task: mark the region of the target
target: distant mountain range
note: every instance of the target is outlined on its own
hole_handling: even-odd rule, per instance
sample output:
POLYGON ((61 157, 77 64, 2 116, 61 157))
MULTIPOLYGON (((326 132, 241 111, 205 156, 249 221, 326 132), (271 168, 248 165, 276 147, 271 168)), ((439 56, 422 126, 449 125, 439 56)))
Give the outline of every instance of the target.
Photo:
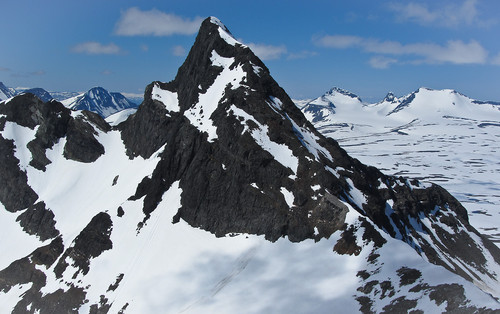
POLYGON ((119 93, 109 92, 103 88, 99 87, 95 87, 86 92, 68 99, 61 101, 65 106, 73 110, 88 110, 97 113, 105 118, 115 113, 125 109, 136 108, 138 105, 128 100, 126 97, 119 93))
POLYGON ((392 93, 388 93, 384 99, 377 103, 365 103, 356 95, 348 91, 335 87, 318 98, 304 102, 296 101, 297 106, 302 110, 307 118, 326 134, 337 132, 337 137, 341 137, 341 134, 351 134, 353 130, 357 132, 365 132, 372 133, 376 131, 384 132, 407 123, 414 123, 418 121, 433 121, 440 120, 445 117, 456 116, 465 116, 469 118, 488 119, 488 117, 496 118, 496 114, 500 111, 500 106, 495 102, 486 102, 474 100, 456 91, 447 89, 443 90, 435 90, 427 88, 420 88, 405 96, 398 98, 392 93), (490 116, 493 111, 494 116, 490 116))
POLYGON ((26 93, 32 93, 44 102, 54 99, 61 102, 67 107, 74 110, 87 110, 95 112, 105 118, 115 113, 125 109, 135 108, 139 106, 120 93, 110 92, 101 87, 95 87, 84 93, 72 92, 49 92, 41 88, 37 88, 21 89, 17 90, 13 88, 8 88, 0 81, 0 101, 7 99, 19 94, 26 93))

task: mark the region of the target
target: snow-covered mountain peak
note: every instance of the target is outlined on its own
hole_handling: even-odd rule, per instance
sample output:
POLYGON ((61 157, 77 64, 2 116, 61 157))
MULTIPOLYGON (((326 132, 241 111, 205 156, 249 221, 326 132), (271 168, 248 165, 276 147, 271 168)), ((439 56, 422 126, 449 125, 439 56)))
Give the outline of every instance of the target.
POLYGON ((357 100, 360 102, 362 102, 361 98, 355 94, 347 90, 337 87, 333 87, 324 95, 333 95, 340 94, 357 100))
POLYGON ((209 22, 219 27, 223 31, 232 36, 231 32, 229 30, 221 21, 221 20, 216 17, 212 16, 205 20, 205 22, 209 22))
POLYGON ((479 114, 485 110, 490 110, 484 106, 483 107, 477 106, 477 102, 466 96, 452 89, 446 89, 438 90, 422 87, 403 97, 399 98, 397 102, 393 102, 396 106, 391 109, 387 115, 408 116, 412 116, 416 118, 423 119, 429 118, 433 116, 437 118, 448 115, 467 117, 471 118, 479 114))
MULTIPOLYGON (((229 44, 234 46, 235 44, 244 45, 236 39, 234 37, 227 27, 217 18, 212 16, 212 17, 207 18, 203 23, 207 23, 209 22, 212 24, 217 26, 220 37, 226 41, 229 44)), ((202 25, 203 28, 203 24, 202 25)))
POLYGON ((325 123, 329 123, 333 121, 334 117, 332 116, 348 112, 359 112, 365 105, 358 96, 344 89, 333 87, 323 95, 307 103, 302 109, 303 112, 309 121, 325 123))
POLYGON ((393 92, 389 92, 384 98, 382 102, 394 103, 398 101, 398 99, 394 94, 393 92))
POLYGON ((120 93, 109 92, 105 89, 101 87, 94 87, 86 92, 62 101, 65 106, 73 110, 86 110, 95 112, 105 118, 113 114, 122 110, 137 107, 137 105, 131 102, 120 93))
POLYGON ((144 101, 146 106, 154 106, 161 104, 167 111, 166 116, 179 113, 185 116, 194 126, 207 135, 210 142, 218 138, 218 124, 222 124, 222 120, 217 122, 216 115, 227 117, 233 115, 235 111, 230 108, 229 103, 251 115, 251 109, 259 112, 266 111, 268 107, 282 116, 294 117, 301 114, 290 99, 271 77, 268 69, 249 47, 233 41, 228 36, 232 36, 225 26, 218 20, 214 18, 208 18, 202 23, 194 44, 174 80, 168 83, 154 82, 147 87, 145 95, 148 101, 144 101))
POLYGON ((3 83, 4 82, 0 82, 0 101, 2 101, 10 98, 14 96, 16 91, 11 88, 6 87, 3 83))

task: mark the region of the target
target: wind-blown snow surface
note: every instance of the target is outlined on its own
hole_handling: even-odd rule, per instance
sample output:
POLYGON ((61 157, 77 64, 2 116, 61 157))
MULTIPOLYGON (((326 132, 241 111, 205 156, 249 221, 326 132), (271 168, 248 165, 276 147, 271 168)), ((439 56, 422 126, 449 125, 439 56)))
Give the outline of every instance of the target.
POLYGON ((137 109, 135 108, 128 108, 130 109, 125 109, 109 116, 105 119, 111 126, 115 126, 124 121, 131 115, 137 111, 137 109))
POLYGON ((435 90, 421 88, 413 93, 399 99, 390 94, 382 102, 374 104, 363 103, 354 95, 348 96, 339 89, 335 89, 305 105, 299 104, 307 118, 315 125, 320 132, 337 140, 348 153, 362 162, 380 168, 384 173, 411 177, 441 185, 453 194, 468 210, 472 225, 496 242, 500 244, 500 161, 497 156, 500 151, 500 106, 475 101, 452 90, 435 90))

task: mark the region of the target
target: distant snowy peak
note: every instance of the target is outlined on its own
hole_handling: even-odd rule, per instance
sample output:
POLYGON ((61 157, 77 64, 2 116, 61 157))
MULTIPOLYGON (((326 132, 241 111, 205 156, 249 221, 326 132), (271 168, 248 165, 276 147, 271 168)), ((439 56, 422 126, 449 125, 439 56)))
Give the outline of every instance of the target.
POLYGON ((86 110, 98 113, 100 115, 105 118, 117 112, 127 109, 138 107, 135 103, 130 102, 126 97, 119 93, 108 92, 108 91, 101 87, 95 87, 84 93, 79 95, 62 101, 65 106, 73 110, 86 110))
POLYGON ((38 98, 44 102, 45 102, 49 101, 53 99, 52 95, 44 89, 42 88, 31 88, 23 91, 22 93, 29 93, 33 94, 38 97, 38 98))
POLYGON ((477 110, 482 111, 489 110, 496 105, 488 103, 476 101, 454 90, 450 89, 436 90, 422 87, 417 90, 399 99, 395 99, 392 103, 395 107, 387 113, 388 116, 397 114, 412 115, 422 117, 433 115, 439 116, 448 115, 474 115, 477 110))
POLYGON ((343 95, 356 100, 360 102, 362 102, 361 98, 355 94, 342 88, 334 87, 328 91, 325 95, 339 95, 337 94, 343 95))
POLYGON ((8 99, 12 97, 16 94, 14 89, 6 87, 1 81, 0 84, 0 101, 2 101, 8 99))
POLYGON ((309 121, 321 126, 333 123, 337 126, 340 122, 347 126, 356 121, 369 124, 374 125, 371 120, 389 117, 402 121, 410 122, 415 119, 424 120, 440 118, 450 116, 466 118, 473 118, 486 117, 490 114, 496 115, 500 109, 499 103, 478 101, 452 89, 446 89, 438 90, 422 87, 402 97, 397 97, 390 91, 381 102, 369 104, 365 103, 356 95, 343 89, 335 87, 323 95, 305 104, 295 100, 309 121))
POLYGON ((306 115, 307 119, 314 123, 322 121, 322 123, 329 122, 333 119, 330 116, 346 110, 350 111, 353 110, 357 110, 364 106, 364 105, 360 97, 346 90, 336 87, 334 87, 323 95, 309 102, 304 106, 302 108, 303 113, 306 115))
POLYGON ((389 92, 385 97, 383 101, 381 102, 394 103, 398 102, 398 98, 391 92, 389 92))

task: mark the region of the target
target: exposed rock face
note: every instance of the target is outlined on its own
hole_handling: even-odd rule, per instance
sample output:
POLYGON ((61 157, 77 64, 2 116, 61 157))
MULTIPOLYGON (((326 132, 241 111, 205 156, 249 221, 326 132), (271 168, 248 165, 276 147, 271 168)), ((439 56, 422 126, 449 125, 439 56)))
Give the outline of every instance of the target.
POLYGON ((112 249, 112 243, 110 239, 110 235, 112 230, 112 222, 109 215, 106 213, 100 213, 96 215, 75 239, 73 245, 66 250, 60 259, 54 270, 57 277, 60 278, 68 266, 67 259, 73 260, 72 266, 78 268, 72 277, 76 277, 81 271, 83 275, 88 274, 90 260, 100 255, 103 251, 112 249))
POLYGON ((52 211, 46 209, 44 202, 39 202, 31 206, 21 214, 19 215, 17 219, 25 232, 34 235, 38 235, 41 241, 49 239, 54 238, 59 235, 59 231, 55 227, 54 215, 52 211))
MULTIPOLYGON (((14 145, 12 140, 7 140, 0 135, 0 175, 2 178, 2 183, 0 186, 0 200, 7 210, 11 212, 15 212, 26 208, 34 203, 38 197, 36 193, 31 188, 27 183, 27 178, 25 173, 18 168, 19 160, 14 155, 14 145)), ((0 128, 1 124, 5 125, 5 119, 0 118, 0 128)))
POLYGON ((0 113, 6 115, 6 120, 31 129, 37 128, 35 139, 27 144, 33 156, 30 164, 37 169, 43 170, 50 162, 45 155, 45 151, 53 146, 61 137, 66 137, 67 142, 64 149, 66 158, 84 162, 93 162, 104 153, 104 148, 95 138, 96 132, 93 125, 95 125, 103 131, 107 131, 111 129, 102 118, 96 114, 91 112, 86 112, 75 117, 71 116, 71 110, 67 109, 60 103, 56 101, 52 101, 44 103, 32 94, 23 94, 0 106, 0 113))
POLYGON ((22 300, 13 308, 12 313, 26 313, 29 307, 38 309, 40 313, 50 313, 75 312, 82 305, 85 298, 85 292, 80 288, 70 287, 65 292, 62 288, 53 293, 44 295, 39 291, 46 283, 46 275, 38 267, 42 266, 48 268, 55 262, 62 252, 64 248, 62 238, 58 237, 49 244, 37 249, 28 256, 14 262, 5 269, 0 271, 0 292, 7 292, 15 286, 20 284, 31 283, 31 287, 23 296, 22 300))

